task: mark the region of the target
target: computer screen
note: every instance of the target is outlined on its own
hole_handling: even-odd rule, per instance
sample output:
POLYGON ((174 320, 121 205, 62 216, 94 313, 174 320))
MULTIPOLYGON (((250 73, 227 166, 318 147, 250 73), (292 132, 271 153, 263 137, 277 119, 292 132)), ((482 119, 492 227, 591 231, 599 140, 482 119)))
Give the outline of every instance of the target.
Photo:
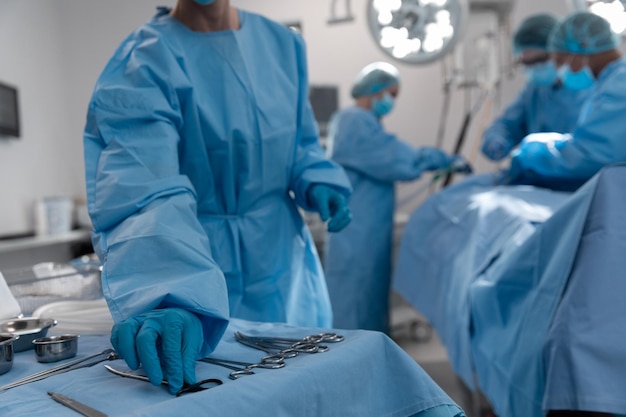
POLYGON ((18 93, 17 88, 0 82, 0 137, 20 137, 19 111, 18 102, 18 93))
POLYGON ((320 132, 320 136, 326 136, 327 132, 328 124, 333 113, 338 110, 339 101, 338 96, 339 94, 338 87, 334 86, 310 86, 310 101, 320 132))

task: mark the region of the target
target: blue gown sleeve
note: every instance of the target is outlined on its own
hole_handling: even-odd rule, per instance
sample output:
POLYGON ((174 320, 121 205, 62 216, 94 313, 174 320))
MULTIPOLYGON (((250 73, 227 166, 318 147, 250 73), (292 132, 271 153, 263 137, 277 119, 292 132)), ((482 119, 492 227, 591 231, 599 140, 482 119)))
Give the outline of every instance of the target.
POLYGON ((306 193, 311 184, 318 183, 328 185, 342 193, 345 197, 349 197, 352 191, 349 180, 341 167, 327 158, 319 142, 319 135, 313 112, 309 100, 309 88, 305 45, 301 36, 295 35, 296 48, 298 59, 299 81, 300 79, 298 106, 298 128, 296 140, 295 158, 290 187, 295 196, 296 203, 303 208, 310 211, 315 211, 307 201, 306 193))
POLYGON ((216 346, 228 324, 228 296, 224 276, 212 258, 209 240, 197 217, 195 191, 188 178, 180 174, 178 159, 179 134, 178 129, 183 121, 176 96, 165 81, 174 69, 168 68, 168 54, 158 42, 153 42, 143 50, 126 44, 127 54, 110 61, 97 84, 89 107, 84 137, 84 151, 89 212, 94 226, 93 239, 95 249, 105 264, 102 273, 103 291, 114 320, 119 321, 156 308, 177 307, 196 313, 202 319, 204 335, 203 355, 210 353, 216 346))
POLYGON ((532 105, 533 92, 535 87, 527 83, 524 89, 519 93, 517 97, 493 123, 489 127, 485 132, 483 136, 483 142, 487 142, 493 138, 496 140, 499 138, 504 139, 509 145, 509 150, 520 143, 525 136, 529 133, 529 127, 527 124, 529 107, 532 105))
POLYGON ((595 95, 585 106, 578 124, 571 135, 565 134, 558 137, 551 136, 549 141, 535 141, 536 136, 543 134, 534 134, 525 139, 520 148, 520 153, 515 158, 523 171, 531 171, 545 177, 578 180, 585 181, 593 176, 605 165, 626 160, 626 125, 623 121, 626 101, 626 73, 619 79, 615 80, 603 90, 595 95))
POLYGON ((355 109, 348 109, 348 111, 338 112, 331 123, 334 137, 332 159, 344 167, 350 169, 377 180, 388 182, 413 180, 419 177, 423 171, 418 150, 395 136, 385 131, 382 125, 373 114, 355 109))

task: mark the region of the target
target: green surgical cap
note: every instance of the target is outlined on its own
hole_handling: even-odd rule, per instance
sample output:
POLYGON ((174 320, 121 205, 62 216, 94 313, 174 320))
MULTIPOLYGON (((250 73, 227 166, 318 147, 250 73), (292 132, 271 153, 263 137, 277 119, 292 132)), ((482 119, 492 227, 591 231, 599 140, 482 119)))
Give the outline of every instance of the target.
POLYGON ((553 52, 562 52, 566 53, 588 55, 607 51, 616 48, 619 44, 619 38, 617 34, 612 31, 609 23, 603 18, 590 12, 577 12, 570 15, 557 25, 550 36, 549 43, 549 50, 553 52))
POLYGON ((359 72, 351 90, 351 94, 353 98, 375 94, 400 82, 399 73, 396 67, 386 62, 375 62, 366 66, 359 72))
POLYGON ((551 14, 538 14, 529 17, 524 20, 514 34, 513 39, 513 47, 516 54, 527 49, 531 49, 548 50, 548 42, 550 34, 559 21, 551 14))

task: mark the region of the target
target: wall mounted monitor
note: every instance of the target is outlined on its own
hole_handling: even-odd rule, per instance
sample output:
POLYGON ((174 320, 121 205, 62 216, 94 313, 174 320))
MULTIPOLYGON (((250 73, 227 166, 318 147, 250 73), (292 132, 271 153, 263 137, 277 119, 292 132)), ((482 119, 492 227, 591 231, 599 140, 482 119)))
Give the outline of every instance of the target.
POLYGON ((18 100, 18 91, 16 87, 0 82, 0 137, 20 137, 19 109, 18 100))
POLYGON ((339 90, 337 86, 319 86, 313 85, 310 89, 310 101, 320 132, 320 136, 326 136, 328 132, 328 124, 334 112, 338 110, 339 102, 339 90))

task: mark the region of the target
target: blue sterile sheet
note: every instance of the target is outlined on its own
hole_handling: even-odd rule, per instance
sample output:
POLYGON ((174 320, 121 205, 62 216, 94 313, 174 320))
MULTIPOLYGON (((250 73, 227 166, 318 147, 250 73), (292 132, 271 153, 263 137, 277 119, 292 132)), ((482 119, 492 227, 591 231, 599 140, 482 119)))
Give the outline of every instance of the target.
MULTIPOLYGON (((110 416, 233 416, 298 416, 311 417, 378 416, 461 417, 465 414, 407 354, 383 333, 368 331, 341 331, 346 340, 338 343, 324 343, 330 348, 326 353, 302 354, 286 361, 286 367, 279 369, 255 369, 255 374, 234 380, 227 378, 230 370, 202 362, 196 366, 198 379, 219 378, 225 383, 212 389, 176 397, 170 395, 165 387, 156 387, 146 382, 120 377, 108 372, 102 364, 107 364, 121 370, 129 370, 122 360, 109 361, 11 389, 0 394, 0 415, 42 417, 68 416, 74 412, 52 400, 45 392, 53 391, 77 400, 110 416)), ((242 345, 235 340, 233 334, 237 331, 250 335, 276 336, 299 338, 329 330, 294 327, 281 324, 257 323, 233 319, 212 357, 257 363, 265 353, 242 345)), ((33 350, 15 354, 13 369, 0 377, 0 386, 57 364, 41 364, 36 362, 33 350)), ((78 358, 97 353, 110 347, 108 336, 84 336, 79 339, 78 358)))
POLYGON ((427 316, 442 338, 455 370, 471 388, 476 380, 500 417, 545 416, 545 410, 569 409, 626 414, 626 349, 626 326, 621 318, 626 317, 626 308, 621 300, 626 291, 626 279, 622 273, 626 264, 626 214, 623 208, 626 201, 626 165, 614 165, 604 169, 574 194, 561 193, 539 188, 494 186, 489 175, 469 179, 437 194, 414 212, 405 231, 394 278, 395 289, 427 316))

